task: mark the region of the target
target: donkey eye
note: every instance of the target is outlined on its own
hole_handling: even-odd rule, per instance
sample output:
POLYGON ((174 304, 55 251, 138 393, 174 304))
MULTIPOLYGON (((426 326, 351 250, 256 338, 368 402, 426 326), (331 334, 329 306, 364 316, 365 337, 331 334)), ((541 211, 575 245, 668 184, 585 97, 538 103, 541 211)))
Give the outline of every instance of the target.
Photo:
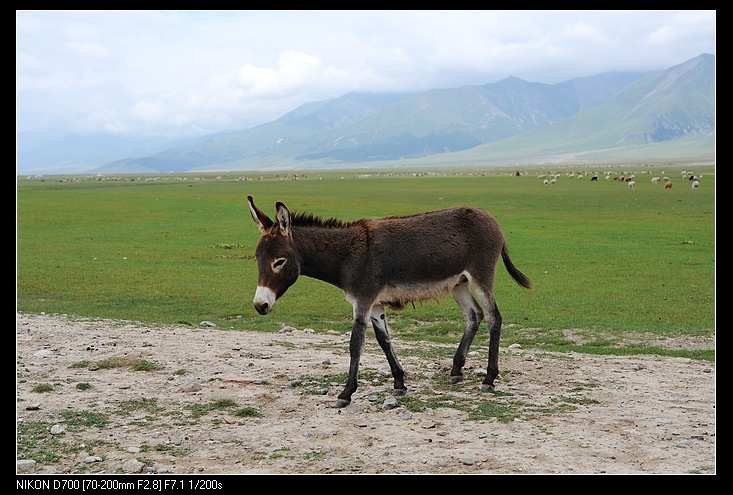
POLYGON ((280 268, 286 263, 287 259, 285 258, 278 258, 280 259, 276 259, 272 264, 273 271, 274 270, 276 270, 280 268))

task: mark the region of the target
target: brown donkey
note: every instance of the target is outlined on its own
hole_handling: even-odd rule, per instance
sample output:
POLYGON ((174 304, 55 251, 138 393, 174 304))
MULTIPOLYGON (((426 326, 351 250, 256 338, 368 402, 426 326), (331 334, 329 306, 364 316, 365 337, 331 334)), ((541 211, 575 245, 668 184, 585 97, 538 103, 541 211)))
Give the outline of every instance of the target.
POLYGON ((340 287, 353 307, 353 322, 350 340, 350 363, 348 380, 336 403, 337 408, 348 405, 357 387, 358 369, 367 321, 371 321, 377 340, 389 363, 394 380, 395 395, 405 394, 404 371, 393 351, 384 307, 401 309, 407 302, 439 298, 451 293, 463 311, 467 326, 453 361, 451 380, 455 383, 461 380, 467 353, 482 320, 486 318, 490 333, 490 344, 487 372, 481 390, 492 390, 498 371, 498 353, 502 318, 493 295, 493 285, 496 268, 500 255, 511 277, 523 287, 531 288, 529 279, 513 265, 507 253, 505 240, 497 221, 485 212, 471 207, 461 207, 407 216, 345 222, 335 219, 322 219, 309 214, 291 213, 283 203, 277 201, 275 222, 254 205, 252 197, 247 196, 250 212, 262 235, 255 250, 259 273, 257 290, 253 302, 256 310, 263 315, 271 311, 275 303, 302 274, 340 287))

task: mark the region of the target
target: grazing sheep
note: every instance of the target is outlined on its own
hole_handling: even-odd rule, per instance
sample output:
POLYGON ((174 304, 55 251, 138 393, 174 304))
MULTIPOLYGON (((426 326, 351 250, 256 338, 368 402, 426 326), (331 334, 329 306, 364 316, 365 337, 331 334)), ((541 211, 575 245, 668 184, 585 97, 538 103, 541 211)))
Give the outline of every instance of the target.
POLYGON ((550 184, 555 184, 557 181, 557 179, 553 178, 550 182, 550 184))
POLYGON ((636 182, 634 181, 629 181, 628 184, 629 190, 634 190, 636 185, 636 182))
POLYGON ((669 181, 667 182, 666 182, 664 186, 666 190, 667 189, 671 189, 672 187, 672 183, 673 182, 669 181))
POLYGON ((549 183, 549 182, 546 178, 543 182, 544 185, 548 185, 549 183))
POLYGON ((598 181, 598 177, 597 175, 593 175, 591 178, 591 181, 598 181))
POLYGON ((696 180, 692 182, 692 189, 696 189, 699 188, 700 182, 697 180, 696 180))
POLYGON ((660 177, 656 176, 651 178, 651 183, 658 183, 660 179, 660 177))
POLYGON ((611 178, 611 176, 610 175, 606 175, 605 178, 605 180, 610 180, 611 178))
POLYGON ((665 176, 663 178, 664 181, 671 181, 671 179, 669 177, 665 176))
POLYGON ((690 181, 699 181, 699 177, 695 176, 696 175, 692 175, 687 179, 690 181))

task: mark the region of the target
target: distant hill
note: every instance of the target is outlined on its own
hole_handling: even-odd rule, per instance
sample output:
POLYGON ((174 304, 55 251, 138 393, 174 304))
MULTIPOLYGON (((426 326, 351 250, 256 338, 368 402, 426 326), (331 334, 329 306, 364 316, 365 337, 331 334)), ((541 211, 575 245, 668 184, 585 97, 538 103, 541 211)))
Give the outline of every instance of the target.
POLYGON ((168 171, 288 168, 343 167, 365 164, 409 163, 418 158, 425 164, 476 162, 488 164, 511 161, 560 161, 577 158, 611 159, 615 156, 712 156, 714 123, 714 55, 704 54, 665 70, 648 73, 611 72, 552 84, 530 82, 514 77, 483 85, 405 93, 350 93, 337 98, 305 104, 273 121, 250 129, 205 136, 154 154, 111 162, 98 170, 110 172, 139 171, 163 172, 168 171))
POLYGON ((326 161, 351 162, 408 158, 466 149, 560 121, 615 94, 640 77, 640 73, 607 73, 556 84, 533 83, 512 77, 490 84, 403 94, 383 94, 351 93, 338 98, 303 105, 272 122, 242 131, 229 132, 203 137, 183 147, 176 147, 148 156, 115 161, 102 169, 108 171, 125 171, 132 167, 154 171, 182 171, 194 169, 256 167, 266 164, 296 162, 303 168, 326 161))
POLYGON ((62 134, 55 134, 39 132, 20 132, 17 136, 19 170, 21 174, 38 173, 80 173, 103 165, 113 160, 132 154, 150 154, 184 144, 186 140, 167 137, 154 137, 126 136, 101 133, 79 134, 72 133, 62 134))
POLYGON ((435 158, 434 162, 521 161, 532 162, 594 157, 598 159, 661 158, 712 158, 714 150, 714 56, 705 54, 668 69, 643 76, 622 91, 599 104, 583 110, 571 118, 494 143, 484 144, 463 152, 435 158))

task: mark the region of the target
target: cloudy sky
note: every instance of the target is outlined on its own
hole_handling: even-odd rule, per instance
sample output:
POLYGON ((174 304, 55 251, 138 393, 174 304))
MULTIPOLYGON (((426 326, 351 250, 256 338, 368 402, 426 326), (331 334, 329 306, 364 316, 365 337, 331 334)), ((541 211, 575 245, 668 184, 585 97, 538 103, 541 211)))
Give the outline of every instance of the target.
POLYGON ((18 12, 16 62, 18 128, 23 131, 72 132, 106 132, 122 134, 182 136, 248 127, 271 120, 304 102, 338 96, 350 91, 404 91, 492 82, 511 75, 538 82, 553 82, 613 70, 651 70, 665 68, 705 52, 715 54, 715 11, 654 12, 501 12, 495 11, 447 12, 146 12, 18 12))

